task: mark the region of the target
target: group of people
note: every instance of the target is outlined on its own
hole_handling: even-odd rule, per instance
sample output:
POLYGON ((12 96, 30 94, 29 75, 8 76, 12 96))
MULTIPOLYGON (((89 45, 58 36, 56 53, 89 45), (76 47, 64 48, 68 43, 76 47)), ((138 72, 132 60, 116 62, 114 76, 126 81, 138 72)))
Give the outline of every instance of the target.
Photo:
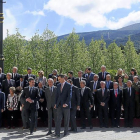
POLYGON ((32 69, 30 68, 27 69, 27 75, 22 75, 18 74, 18 68, 13 66, 12 73, 2 74, 2 68, 0 68, 0 110, 0 128, 2 125, 2 116, 7 117, 8 129, 12 128, 11 127, 11 118, 13 121, 13 128, 17 126, 17 119, 21 116, 23 124, 23 129, 30 128, 30 133, 31 135, 36 128, 38 118, 39 116, 45 125, 47 118, 48 120, 48 131, 47 135, 52 135, 52 122, 54 119, 55 129, 55 136, 60 137, 61 122, 64 118, 64 136, 66 136, 69 131, 76 133, 77 131, 76 118, 81 118, 81 129, 86 129, 86 118, 87 118, 90 129, 92 129, 94 125, 92 123, 92 117, 99 118, 100 127, 108 127, 110 117, 111 121, 112 127, 120 127, 120 117, 124 117, 125 123, 125 127, 133 127, 133 117, 140 118, 140 84, 136 69, 132 68, 130 74, 131 75, 127 75, 123 69, 119 68, 115 77, 111 78, 111 76, 106 70, 106 66, 101 66, 101 71, 97 74, 93 73, 90 67, 87 67, 84 73, 80 69, 78 72, 78 76, 77 78, 72 75, 74 75, 72 71, 69 71, 68 74, 58 74, 56 69, 53 70, 52 74, 49 74, 48 78, 45 77, 43 71, 38 71, 38 77, 32 74, 32 69), (68 130, 69 124, 72 129, 68 130))

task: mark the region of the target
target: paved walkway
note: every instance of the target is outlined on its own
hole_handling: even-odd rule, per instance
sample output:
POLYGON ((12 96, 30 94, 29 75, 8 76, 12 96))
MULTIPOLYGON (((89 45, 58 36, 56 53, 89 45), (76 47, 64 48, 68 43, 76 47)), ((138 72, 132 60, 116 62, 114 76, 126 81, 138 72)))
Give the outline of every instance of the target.
MULTIPOLYGON (((140 140, 140 127, 135 127, 130 129, 128 128, 103 128, 101 129, 97 127, 95 127, 91 130, 88 128, 84 130, 80 130, 82 129, 78 128, 78 133, 69 133, 71 134, 66 137, 63 137, 63 132, 61 132, 61 135, 59 139, 57 137, 56 139, 53 135, 49 136, 46 136, 47 130, 46 128, 38 128, 36 132, 35 131, 33 135, 29 135, 29 131, 27 130, 22 130, 21 128, 13 129, 7 130, 9 129, 0 129, 0 140, 29 140, 27 139, 36 140, 55 140, 60 139, 65 140, 140 140)), ((62 129, 63 131, 63 128, 62 129)))

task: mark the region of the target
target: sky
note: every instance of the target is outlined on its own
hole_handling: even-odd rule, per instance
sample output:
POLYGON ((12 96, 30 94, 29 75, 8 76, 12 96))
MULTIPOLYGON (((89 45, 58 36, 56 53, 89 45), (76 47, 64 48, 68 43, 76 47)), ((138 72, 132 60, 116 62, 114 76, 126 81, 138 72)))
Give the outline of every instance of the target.
POLYGON ((71 33, 74 27, 76 32, 87 32, 100 30, 113 29, 111 30, 122 28, 122 27, 136 23, 140 23, 140 0, 2 0, 5 1, 3 9, 4 9, 4 39, 7 33, 7 29, 9 30, 9 34, 13 34, 16 32, 16 28, 19 28, 19 32, 24 36, 26 36, 26 39, 30 39, 35 33, 38 29, 40 35, 48 26, 48 29, 54 32, 58 36, 66 34, 71 33))

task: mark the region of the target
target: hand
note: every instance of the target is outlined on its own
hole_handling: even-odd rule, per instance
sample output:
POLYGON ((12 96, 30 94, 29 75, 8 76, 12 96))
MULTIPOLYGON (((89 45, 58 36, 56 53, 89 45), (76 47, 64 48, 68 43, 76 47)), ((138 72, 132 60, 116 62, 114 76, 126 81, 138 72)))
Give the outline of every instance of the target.
POLYGON ((77 106, 77 110, 80 110, 80 106, 77 106))
POLYGON ((27 97, 26 102, 30 102, 31 100, 32 99, 28 98, 27 97))
POLYGON ((1 109, 1 113, 2 112, 5 110, 1 109))
POLYGON ((44 99, 43 99, 38 100, 42 103, 43 101, 44 103, 44 99))
POLYGON ((56 109, 56 105, 54 105, 54 109, 56 109))
POLYGON ((11 108, 8 109, 9 111, 13 111, 13 109, 11 108))
POLYGON ((63 104, 63 106, 64 108, 68 106, 67 104, 63 104))
POLYGON ((23 103, 22 105, 22 109, 24 107, 23 103))
POLYGON ((93 105, 89 106, 92 108, 93 108, 93 105))
POLYGON ((98 90, 95 89, 92 91, 96 92, 98 90))

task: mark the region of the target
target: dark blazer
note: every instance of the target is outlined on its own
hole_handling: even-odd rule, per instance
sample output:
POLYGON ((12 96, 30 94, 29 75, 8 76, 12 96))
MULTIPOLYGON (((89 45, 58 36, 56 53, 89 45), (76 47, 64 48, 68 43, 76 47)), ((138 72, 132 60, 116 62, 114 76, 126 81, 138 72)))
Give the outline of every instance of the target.
POLYGON ((91 72, 89 76, 89 77, 88 79, 88 74, 85 75, 85 77, 87 80, 87 84, 86 84, 89 88, 90 84, 91 80, 92 81, 95 74, 96 73, 91 72))
POLYGON ((76 106, 80 106, 80 94, 79 90, 76 86, 72 86, 72 93, 71 104, 71 108, 74 108, 76 106))
POLYGON ((70 78, 73 82, 74 83, 75 82, 75 78, 73 76, 72 78, 68 77, 69 80, 70 78))
MULTIPOLYGON (((109 88, 107 89, 113 89, 113 81, 110 81, 109 88)), ((106 89, 107 87, 107 81, 105 81, 106 83, 106 89)))
POLYGON ((57 108, 60 104, 61 107, 63 107, 63 104, 67 104, 68 106, 65 108, 70 108, 70 104, 71 98, 70 100, 71 89, 71 85, 69 83, 65 82, 65 84, 62 90, 62 93, 61 90, 61 84, 58 84, 57 87, 56 102, 56 106, 57 108))
POLYGON ((90 88, 86 87, 85 88, 83 95, 82 97, 81 92, 81 88, 80 91, 80 106, 84 106, 85 108, 89 108, 90 104, 94 105, 92 104, 94 104, 93 96, 92 96, 90 88), (90 102, 89 103, 89 101, 90 101, 90 102))
POLYGON ((97 99, 100 107, 101 102, 104 102, 105 103, 105 107, 108 107, 108 103, 110 98, 110 91, 107 89, 105 89, 104 94, 104 96, 102 96, 102 89, 101 88, 97 90, 97 99))
POLYGON ((123 88, 123 102, 124 108, 129 106, 130 105, 132 107, 136 106, 135 105, 135 92, 136 92, 134 88, 132 86, 131 89, 131 97, 128 91, 128 90, 127 86, 124 90, 123 88))
POLYGON ((13 72, 12 74, 12 78, 11 79, 15 80, 15 82, 19 80, 20 78, 20 74, 16 73, 15 77, 13 79, 13 72))
POLYGON ((9 88, 11 87, 15 87, 15 80, 11 79, 10 80, 10 84, 8 86, 8 82, 6 78, 4 81, 3 79, 2 86, 2 92, 4 92, 6 97, 6 99, 9 93, 9 88))
MULTIPOLYGON (((26 88, 26 86, 28 82, 28 81, 23 80, 23 90, 25 86, 26 88)), ((19 87, 20 85, 20 80, 16 81, 16 87, 19 87)))
POLYGON ((37 110, 36 109, 36 104, 38 100, 39 102, 40 96, 40 95, 37 87, 34 87, 32 91, 32 94, 30 94, 29 87, 25 87, 22 94, 21 95, 21 100, 25 101, 24 102, 23 105, 24 103, 24 108, 27 109, 37 110), (26 102, 27 97, 28 98, 32 98, 30 99, 34 100, 34 103, 32 103, 26 102))
MULTIPOLYGON (((91 81, 90 84, 91 93, 93 93, 93 91, 94 81, 91 81)), ((96 86, 96 90, 100 88, 100 81, 98 81, 96 86)))
POLYGON ((4 93, 0 91, 0 109, 4 109, 5 105, 5 97, 4 93))
POLYGON ((57 80, 54 84, 54 86, 57 86, 59 83, 57 80))
MULTIPOLYGON (((48 79, 53 77, 53 74, 49 74, 48 77, 48 79)), ((55 76, 58 77, 58 75, 55 76)))
MULTIPOLYGON (((28 77, 29 79, 28 75, 29 74, 25 75, 24 80, 27 81, 28 81, 28 77)), ((32 75, 29 77, 33 77, 35 80, 35 75, 31 74, 32 75)))
POLYGON ((0 83, 0 88, 2 88, 2 81, 6 79, 6 74, 2 73, 1 72, 0 83))
POLYGON ((51 107, 54 108, 55 104, 56 97, 57 91, 57 87, 53 86, 53 92, 51 92, 48 86, 45 90, 45 96, 47 103, 47 109, 50 109, 51 107))
MULTIPOLYGON (((73 84, 79 88, 80 88, 80 85, 79 78, 75 78, 74 83, 73 84)), ((81 81, 82 80, 86 81, 86 78, 81 77, 81 81)))
POLYGON ((39 100, 39 106, 41 106, 45 107, 46 105, 45 90, 44 86, 43 88, 42 86, 42 95, 41 93, 39 88, 38 87, 39 90, 40 98, 45 100, 43 101, 45 102, 40 102, 39 100))
POLYGON ((122 91, 118 89, 118 92, 117 97, 115 96, 114 89, 111 89, 110 92, 110 96, 111 108, 113 109, 117 106, 119 108, 121 108, 122 102, 122 91))
POLYGON ((100 81, 106 81, 106 75, 110 73, 106 72, 105 73, 105 77, 103 79, 102 74, 102 72, 100 72, 99 74, 98 72, 99 80, 100 81))

